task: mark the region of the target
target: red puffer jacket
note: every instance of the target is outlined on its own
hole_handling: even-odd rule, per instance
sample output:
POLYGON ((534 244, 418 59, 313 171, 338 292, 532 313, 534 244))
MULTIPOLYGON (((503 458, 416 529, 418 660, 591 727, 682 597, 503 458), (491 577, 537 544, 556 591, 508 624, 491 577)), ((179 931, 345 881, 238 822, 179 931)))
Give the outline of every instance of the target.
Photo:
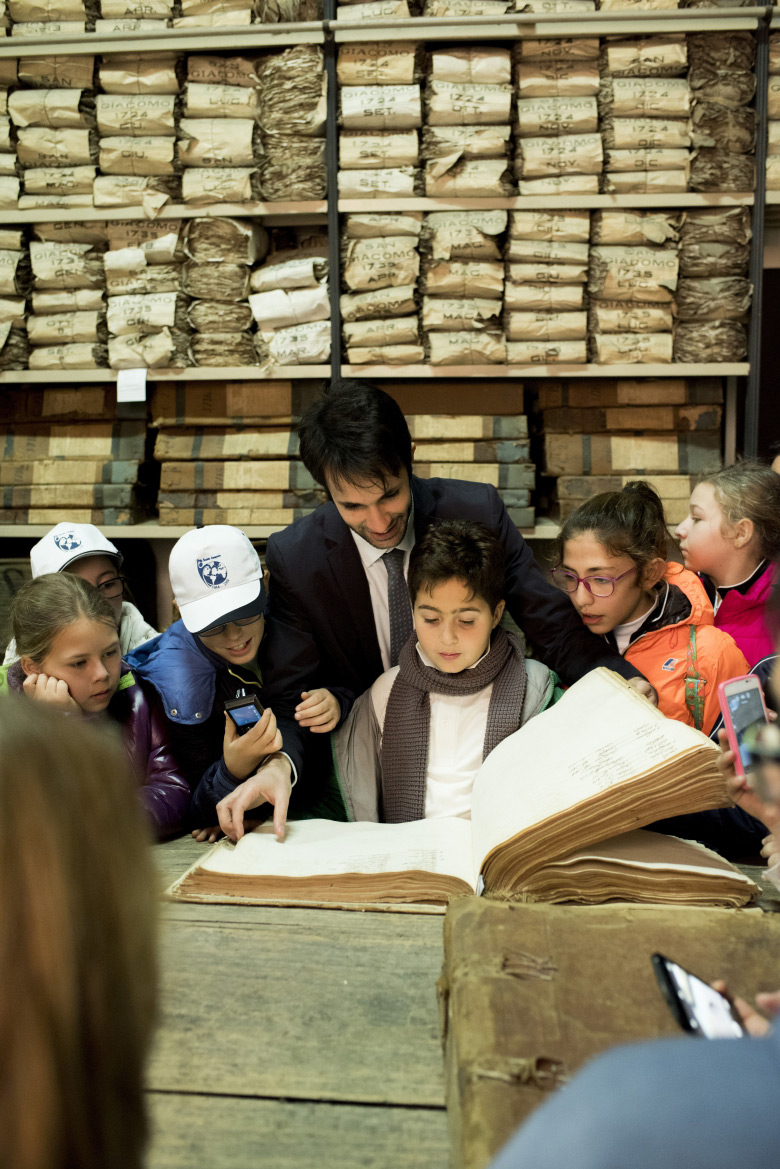
MULTIPOLYGON (((139 797, 156 831, 161 835, 169 834, 179 827, 188 809, 190 798, 190 789, 166 740, 165 722, 156 710, 156 693, 137 680, 132 672, 124 666, 118 689, 105 712, 120 727, 123 740, 131 765, 139 783, 139 797)), ((8 690, 22 692, 24 674, 19 661, 8 667, 8 690)))

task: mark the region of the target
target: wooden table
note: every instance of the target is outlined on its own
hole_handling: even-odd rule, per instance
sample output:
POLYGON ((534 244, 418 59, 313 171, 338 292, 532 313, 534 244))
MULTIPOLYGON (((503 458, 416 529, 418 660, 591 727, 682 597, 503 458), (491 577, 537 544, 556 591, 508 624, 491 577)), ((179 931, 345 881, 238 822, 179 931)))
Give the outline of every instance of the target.
MULTIPOLYGON (((161 934, 161 1025, 147 1077, 153 1133, 147 1169, 405 1169, 446 1169, 450 1162, 435 985, 442 962, 442 917, 409 914, 164 903, 161 934)), ((156 846, 156 854, 166 885, 191 864, 204 849, 187 837, 156 846)))

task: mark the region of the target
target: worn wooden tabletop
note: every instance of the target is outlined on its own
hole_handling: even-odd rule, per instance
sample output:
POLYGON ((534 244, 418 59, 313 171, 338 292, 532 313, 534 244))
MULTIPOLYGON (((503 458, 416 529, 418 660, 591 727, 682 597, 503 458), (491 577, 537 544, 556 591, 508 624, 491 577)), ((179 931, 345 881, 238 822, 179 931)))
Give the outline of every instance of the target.
MULTIPOLYGON (((148 1169, 362 1169, 447 1169, 449 1154, 435 985, 442 961, 442 916, 174 903, 165 902, 162 913, 161 960, 161 1025, 147 1076, 153 1129, 148 1169)), ((166 885, 203 853, 204 847, 186 837, 156 846, 156 856, 166 885)))

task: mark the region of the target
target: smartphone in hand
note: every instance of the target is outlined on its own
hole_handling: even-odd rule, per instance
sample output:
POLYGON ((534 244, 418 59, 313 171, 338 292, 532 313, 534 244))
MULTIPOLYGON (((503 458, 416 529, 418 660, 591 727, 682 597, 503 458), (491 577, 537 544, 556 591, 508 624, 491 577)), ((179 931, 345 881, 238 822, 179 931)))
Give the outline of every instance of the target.
POLYGON ((721 1038, 740 1037, 746 1034, 746 1029, 734 1006, 727 997, 680 965, 658 953, 654 953, 651 959, 658 984, 676 1020, 684 1030, 704 1038, 721 1038))
POLYGON ((744 775, 750 770, 753 760, 749 744, 757 726, 767 722, 767 712, 760 680, 755 675, 744 675, 727 680, 718 686, 718 695, 730 747, 735 755, 734 769, 738 775, 744 775))
POLYGON ((245 696, 225 701, 225 710, 240 735, 244 734, 254 726, 261 718, 265 709, 255 696, 245 696))

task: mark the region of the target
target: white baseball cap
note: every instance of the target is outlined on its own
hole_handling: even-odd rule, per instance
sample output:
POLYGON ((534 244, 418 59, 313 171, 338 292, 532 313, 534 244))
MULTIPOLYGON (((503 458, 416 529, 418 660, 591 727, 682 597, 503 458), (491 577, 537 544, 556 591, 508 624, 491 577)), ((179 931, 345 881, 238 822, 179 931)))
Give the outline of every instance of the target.
POLYGON ((59 573, 76 560, 92 555, 107 555, 115 560, 118 569, 122 562, 122 556, 112 542, 108 540, 95 525, 80 523, 70 523, 63 521, 55 526, 33 546, 30 553, 31 569, 33 578, 49 573, 59 573))
POLYGON ((262 566, 258 555, 245 533, 238 528, 226 525, 209 525, 188 532, 178 540, 170 554, 169 567, 171 586, 186 629, 194 634, 231 620, 261 613, 265 606, 262 566))

